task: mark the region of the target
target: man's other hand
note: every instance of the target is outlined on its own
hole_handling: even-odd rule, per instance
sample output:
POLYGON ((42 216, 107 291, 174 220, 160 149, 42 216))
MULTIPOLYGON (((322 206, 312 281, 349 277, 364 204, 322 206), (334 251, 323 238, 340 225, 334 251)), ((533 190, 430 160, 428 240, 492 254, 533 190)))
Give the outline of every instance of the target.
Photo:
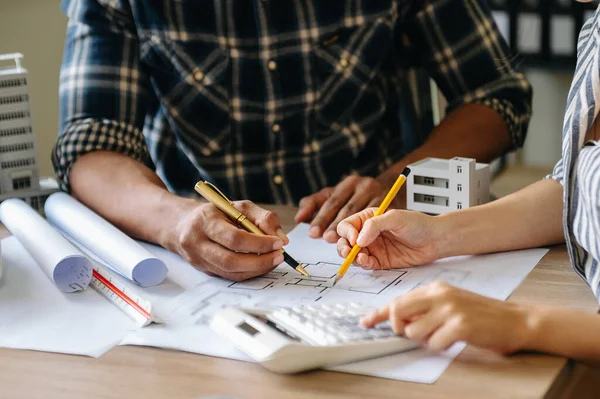
MULTIPOLYGON (((314 238, 322 237, 327 241, 333 243, 339 239, 336 229, 339 222, 352 215, 368 207, 378 207, 389 190, 389 187, 385 187, 380 181, 374 178, 351 175, 344 179, 336 187, 327 187, 312 195, 303 198, 299 204, 299 209, 295 217, 295 223, 307 222, 311 219, 309 235, 314 238)), ((404 201, 400 193, 390 207, 397 208, 403 207, 404 201)))

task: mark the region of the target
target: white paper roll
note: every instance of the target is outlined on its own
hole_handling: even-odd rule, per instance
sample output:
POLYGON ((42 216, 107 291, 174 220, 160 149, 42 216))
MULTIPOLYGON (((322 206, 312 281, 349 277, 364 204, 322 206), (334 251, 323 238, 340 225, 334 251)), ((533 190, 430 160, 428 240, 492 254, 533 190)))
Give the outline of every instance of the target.
POLYGON ((153 286, 160 283, 166 278, 168 270, 164 262, 157 258, 132 239, 88 208, 67 194, 60 192, 50 195, 45 204, 45 213, 51 224, 91 252, 108 266, 125 277, 144 287, 153 286))
POLYGON ((0 204, 0 219, 7 228, 20 242, 50 279, 64 292, 72 292, 82 290, 88 286, 92 277, 92 263, 72 244, 50 225, 34 210, 21 199, 7 199, 0 204))

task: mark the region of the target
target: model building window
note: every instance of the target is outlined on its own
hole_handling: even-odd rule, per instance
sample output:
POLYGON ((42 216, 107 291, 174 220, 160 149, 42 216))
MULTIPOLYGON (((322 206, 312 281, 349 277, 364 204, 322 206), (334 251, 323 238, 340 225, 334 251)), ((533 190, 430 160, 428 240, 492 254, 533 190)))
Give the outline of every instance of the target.
POLYGON ((480 188, 480 180, 478 180, 477 187, 478 188, 480 188))
POLYGON ((457 202, 457 209, 460 209, 458 210, 462 209, 462 203, 461 202, 457 202))
POLYGON ((458 165, 457 168, 457 173, 461 174, 462 172, 462 166, 458 165))
POLYGON ((20 177, 22 178, 17 178, 13 179, 13 190, 19 190, 26 189, 31 187, 31 181, 30 177, 20 177))
POLYGON ((424 195, 424 201, 430 203, 434 203, 435 201, 435 200, 434 196, 426 195, 424 195))
POLYGON ((35 164, 35 159, 31 158, 27 159, 15 160, 3 162, 0 163, 0 168, 5 169, 22 167, 35 164))
POLYGON ((477 205, 480 205, 481 203, 481 201, 478 197, 477 201, 477 205))
POLYGON ((461 184, 457 184, 457 190, 458 192, 462 192, 462 186, 461 184))
POLYGON ((427 185, 435 185, 435 180, 433 178, 425 177, 424 178, 424 184, 427 185))

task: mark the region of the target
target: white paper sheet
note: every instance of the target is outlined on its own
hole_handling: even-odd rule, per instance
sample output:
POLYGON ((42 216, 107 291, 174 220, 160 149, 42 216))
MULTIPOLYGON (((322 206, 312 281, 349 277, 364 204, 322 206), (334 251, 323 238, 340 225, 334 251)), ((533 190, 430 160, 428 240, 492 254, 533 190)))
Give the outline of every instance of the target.
POLYGON ((39 214, 23 201, 19 199, 7 199, 0 204, 0 219, 7 228, 22 244, 44 272, 56 285, 59 289, 65 292, 81 291, 88 286, 92 277, 92 263, 76 248, 47 223, 39 214))
POLYGON ((50 195, 45 204, 45 212, 50 223, 67 236, 73 239, 106 265, 122 275, 134 281, 143 287, 154 286, 159 284, 166 278, 168 270, 164 262, 153 256, 146 250, 132 239, 79 202, 65 193, 60 192, 50 195))
MULTIPOLYGON (((169 266, 170 274, 162 285, 142 289, 143 296, 151 301, 158 317, 168 324, 152 325, 139 330, 127 316, 93 290, 68 295, 62 294, 44 275, 15 237, 2 240, 4 275, 0 282, 0 347, 6 347, 98 356, 117 344, 148 345, 248 361, 248 357, 236 349, 226 340, 212 332, 207 325, 213 312, 225 306, 266 307, 313 303, 358 301, 377 306, 420 285, 439 279, 479 293, 504 300, 545 254, 547 250, 532 250, 484 256, 447 259, 426 267, 382 272, 368 272, 353 267, 336 287, 329 288, 304 278, 284 264, 266 276, 241 283, 235 283, 207 276, 193 268, 179 257, 161 248, 147 244, 141 245, 169 266)), ((434 354, 419 350, 338 367, 333 370, 410 381, 432 383, 439 377, 465 345, 459 343, 443 354, 434 354)), ((326 277, 335 272, 342 261, 335 253, 335 245, 308 238, 306 225, 300 225, 290 235, 293 244, 286 249, 298 260, 307 263, 307 270, 317 276, 326 277)))
POLYGON ((92 289, 66 294, 58 290, 54 283, 44 276, 36 262, 23 247, 16 237, 10 237, 1 241, 2 249, 2 262, 4 266, 4 275, 0 282, 0 347, 57 352, 98 357, 113 347, 127 335, 127 331, 136 328, 135 323, 120 310, 92 289))
MULTIPOLYGON (((151 326, 133 333, 124 339, 121 344, 155 346, 241 360, 251 360, 227 341, 211 331, 207 325, 213 313, 225 306, 236 306, 265 308, 313 303, 330 303, 355 301, 377 306, 383 305, 393 298, 421 285, 437 280, 444 280, 456 286, 498 299, 506 299, 546 253, 546 248, 474 257, 460 257, 443 260, 428 266, 409 269, 371 272, 352 267, 343 279, 332 289, 303 277, 284 264, 268 275, 240 283, 235 283, 216 278, 207 278, 162 308, 160 316, 167 324, 151 326)), ((337 367, 333 370, 415 382, 434 383, 465 346, 459 343, 440 355, 419 350, 337 367)), ((343 260, 337 256, 335 245, 308 238, 308 225, 299 225, 289 235, 291 243, 286 249, 293 257, 305 264, 310 274, 324 278, 334 274, 343 260)), ((155 254, 161 258, 174 255, 156 247, 155 254)))

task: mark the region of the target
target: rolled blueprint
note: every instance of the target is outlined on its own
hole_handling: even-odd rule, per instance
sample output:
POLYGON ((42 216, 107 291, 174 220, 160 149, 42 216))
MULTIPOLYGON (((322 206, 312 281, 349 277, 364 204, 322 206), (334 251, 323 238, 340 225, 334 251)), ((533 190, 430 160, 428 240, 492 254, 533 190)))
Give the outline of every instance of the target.
POLYGON ((19 241, 50 279, 64 292, 80 291, 87 287, 91 281, 93 266, 90 260, 86 257, 72 244, 50 225, 34 210, 21 199, 7 199, 0 204, 0 220, 19 241))
POLYGON ((109 267, 120 274, 144 287, 153 286, 162 282, 166 277, 168 270, 164 262, 157 258, 128 236, 85 206, 67 194, 61 192, 50 195, 45 204, 45 213, 50 223, 60 231, 90 252, 109 267))

